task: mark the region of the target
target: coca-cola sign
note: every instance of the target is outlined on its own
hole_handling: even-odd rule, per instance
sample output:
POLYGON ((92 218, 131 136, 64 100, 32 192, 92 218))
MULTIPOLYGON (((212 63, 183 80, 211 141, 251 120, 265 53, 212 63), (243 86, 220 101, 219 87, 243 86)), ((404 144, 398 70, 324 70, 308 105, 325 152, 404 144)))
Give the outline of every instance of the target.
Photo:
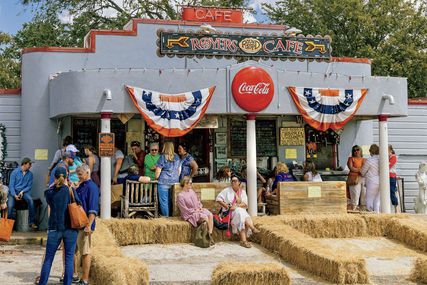
POLYGON ((269 74, 262 68, 252 66, 241 69, 235 76, 232 83, 232 92, 235 102, 243 109, 249 112, 258 112, 266 108, 270 103, 274 95, 274 86, 273 81, 269 74))

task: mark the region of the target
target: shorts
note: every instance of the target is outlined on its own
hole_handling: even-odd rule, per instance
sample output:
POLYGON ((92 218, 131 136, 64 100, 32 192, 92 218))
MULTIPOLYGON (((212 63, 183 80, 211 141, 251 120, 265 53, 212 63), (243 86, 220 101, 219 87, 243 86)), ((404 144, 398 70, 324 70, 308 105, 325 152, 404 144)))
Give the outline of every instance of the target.
POLYGON ((88 255, 91 253, 91 238, 92 234, 88 235, 85 234, 84 230, 80 230, 78 234, 77 243, 77 247, 76 247, 79 252, 81 256, 88 255))

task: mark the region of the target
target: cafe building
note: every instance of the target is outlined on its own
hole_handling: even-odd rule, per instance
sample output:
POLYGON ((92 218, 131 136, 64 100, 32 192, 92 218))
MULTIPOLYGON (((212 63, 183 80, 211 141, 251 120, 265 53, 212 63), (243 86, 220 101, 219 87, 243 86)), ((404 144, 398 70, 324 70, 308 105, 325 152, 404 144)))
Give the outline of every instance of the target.
MULTIPOLYGON (((247 166, 247 186, 251 214, 256 214, 256 167, 272 169, 278 161, 286 162, 299 176, 298 167, 307 159, 313 159, 325 180, 344 180, 347 159, 354 144, 367 145, 372 143, 372 119, 379 119, 379 135, 381 147, 382 187, 388 187, 388 161, 386 169, 387 118, 407 116, 407 83, 405 78, 371 76, 370 59, 333 57, 333 39, 327 36, 287 33, 283 25, 245 24, 242 20, 242 10, 195 7, 183 7, 183 20, 132 19, 122 30, 92 30, 86 35, 84 47, 37 47, 24 49, 22 57, 22 80, 20 118, 20 155, 35 158, 33 195, 43 197, 44 177, 55 152, 65 136, 71 135, 77 147, 85 145, 99 146, 99 133, 114 133, 116 146, 127 154, 132 140, 139 140, 146 150, 151 142, 186 142, 199 167, 195 182, 213 181, 217 169, 226 164, 237 170, 247 166)), ((109 157, 101 157, 103 218, 110 216, 107 209, 111 174, 109 157)))

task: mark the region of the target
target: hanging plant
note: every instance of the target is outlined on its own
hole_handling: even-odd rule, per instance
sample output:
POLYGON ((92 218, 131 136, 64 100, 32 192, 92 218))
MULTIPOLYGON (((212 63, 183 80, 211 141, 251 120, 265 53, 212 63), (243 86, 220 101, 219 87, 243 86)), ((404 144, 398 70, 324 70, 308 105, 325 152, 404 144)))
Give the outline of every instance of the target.
POLYGON ((5 125, 0 123, 0 135, 1 139, 0 150, 0 169, 3 169, 6 157, 7 157, 7 142, 6 133, 6 129, 5 125))

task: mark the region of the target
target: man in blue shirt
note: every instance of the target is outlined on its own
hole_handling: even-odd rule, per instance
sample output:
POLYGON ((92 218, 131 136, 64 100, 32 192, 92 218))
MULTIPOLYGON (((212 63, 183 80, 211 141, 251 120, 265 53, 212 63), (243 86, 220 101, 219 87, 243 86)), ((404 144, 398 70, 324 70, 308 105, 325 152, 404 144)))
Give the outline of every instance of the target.
POLYGON ((33 200, 30 193, 32 187, 33 179, 33 175, 30 169, 32 165, 31 158, 26 157, 21 160, 21 166, 16 168, 11 174, 9 186, 8 203, 8 214, 10 218, 14 219, 13 212, 15 202, 24 199, 28 205, 29 213, 29 224, 31 229, 37 229, 37 226, 35 224, 35 210, 33 200))
POLYGON ((87 164, 83 164, 76 169, 76 170, 80 183, 76 191, 81 201, 82 206, 86 213, 89 219, 89 224, 84 229, 79 231, 77 242, 77 246, 81 256, 82 256, 82 276, 79 284, 84 285, 88 284, 91 261, 90 248, 91 250, 91 234, 95 229, 95 218, 99 211, 99 188, 90 178, 90 169, 87 164))

